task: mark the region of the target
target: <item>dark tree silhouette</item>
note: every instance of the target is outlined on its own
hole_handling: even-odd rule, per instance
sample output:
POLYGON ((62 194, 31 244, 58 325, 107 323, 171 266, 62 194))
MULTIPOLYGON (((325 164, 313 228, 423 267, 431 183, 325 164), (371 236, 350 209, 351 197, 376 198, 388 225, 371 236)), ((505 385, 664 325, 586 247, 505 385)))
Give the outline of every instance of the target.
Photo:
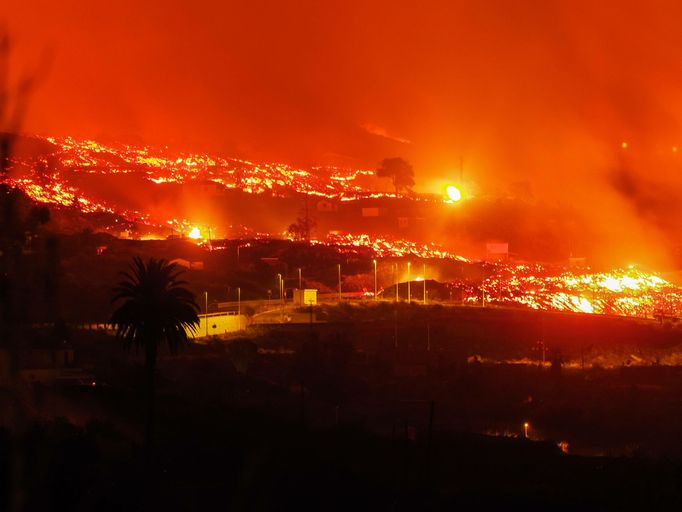
POLYGON ((316 227, 316 222, 310 213, 307 194, 304 198, 304 206, 295 222, 288 227, 288 231, 293 237, 296 240, 309 242, 311 237, 311 231, 316 227))
POLYGON ((123 277, 114 290, 113 303, 122 302, 112 315, 111 322, 116 330, 116 337, 123 341, 124 347, 129 350, 133 347, 143 349, 145 358, 145 450, 148 462, 151 456, 154 425, 154 388, 157 353, 160 345, 166 342, 171 353, 175 354, 180 347, 189 344, 187 330, 195 332, 199 323, 198 314, 199 308, 192 293, 183 286, 185 282, 178 279, 182 272, 177 270, 176 265, 152 258, 146 264, 141 258, 135 257, 131 266, 130 272, 123 273, 123 277))
POLYGON ((315 227, 315 221, 309 217, 298 217, 295 223, 293 223, 288 227, 288 231, 291 236, 296 240, 309 242, 311 230, 315 227))
POLYGON ((377 171, 377 176, 384 178, 391 178, 391 179, 397 195, 402 190, 411 190, 415 183, 414 178, 414 171, 411 165, 405 160, 399 157, 383 159, 377 171))

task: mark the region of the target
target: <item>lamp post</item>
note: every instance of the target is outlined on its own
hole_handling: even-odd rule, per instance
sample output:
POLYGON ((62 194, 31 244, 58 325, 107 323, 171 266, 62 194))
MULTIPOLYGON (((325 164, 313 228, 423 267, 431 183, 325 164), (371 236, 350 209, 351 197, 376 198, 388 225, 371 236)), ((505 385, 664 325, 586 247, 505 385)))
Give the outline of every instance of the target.
POLYGON ((407 266, 407 302, 410 303, 411 301, 411 289, 410 276, 411 262, 408 261, 407 266))
POLYGON ((206 291, 204 292, 205 296, 205 333, 207 337, 208 335, 208 292, 206 291))
POLYGON ((377 260, 373 258, 374 272, 374 299, 376 302, 377 298, 377 260))
POLYGON ((338 293, 339 301, 343 300, 342 299, 341 279, 341 263, 337 264, 338 274, 338 293))
POLYGON ((283 278, 281 273, 277 273, 278 281, 279 299, 282 304, 284 302, 283 291, 283 278))

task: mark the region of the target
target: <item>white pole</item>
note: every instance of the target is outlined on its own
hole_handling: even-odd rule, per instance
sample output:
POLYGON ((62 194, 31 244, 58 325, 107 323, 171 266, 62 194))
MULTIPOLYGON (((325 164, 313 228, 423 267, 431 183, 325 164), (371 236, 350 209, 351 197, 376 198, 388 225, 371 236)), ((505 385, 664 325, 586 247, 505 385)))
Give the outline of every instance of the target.
POLYGON ((407 266, 407 302, 410 303, 411 301, 411 289, 410 276, 411 262, 408 261, 407 266))
POLYGON ((376 302, 377 298, 377 260, 375 259, 373 260, 374 268, 374 299, 376 302))

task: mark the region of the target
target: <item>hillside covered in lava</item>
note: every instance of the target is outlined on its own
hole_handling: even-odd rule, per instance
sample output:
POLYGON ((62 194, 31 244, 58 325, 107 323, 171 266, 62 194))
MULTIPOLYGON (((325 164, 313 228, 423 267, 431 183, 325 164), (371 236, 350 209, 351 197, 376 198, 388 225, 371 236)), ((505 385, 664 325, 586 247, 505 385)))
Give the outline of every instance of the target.
POLYGON ((508 244, 511 256, 522 260, 560 262, 572 257, 587 257, 592 264, 620 265, 646 259, 643 251, 632 248, 626 261, 597 242, 588 221, 569 205, 549 202, 534 197, 521 186, 503 193, 467 195, 457 203, 447 201, 443 194, 406 193, 400 196, 390 191, 390 182, 377 176, 375 171, 332 167, 296 168, 285 164, 252 162, 203 154, 173 152, 165 148, 111 144, 68 138, 19 137, 8 182, 34 201, 51 205, 55 227, 62 232, 78 232, 85 229, 110 233, 115 236, 146 239, 188 235, 194 230, 203 239, 227 239, 257 237, 289 238, 288 227, 305 218, 311 225, 311 238, 321 241, 341 237, 351 237, 358 244, 372 245, 376 239, 430 246, 439 253, 482 259, 486 257, 486 244, 492 242, 508 244))

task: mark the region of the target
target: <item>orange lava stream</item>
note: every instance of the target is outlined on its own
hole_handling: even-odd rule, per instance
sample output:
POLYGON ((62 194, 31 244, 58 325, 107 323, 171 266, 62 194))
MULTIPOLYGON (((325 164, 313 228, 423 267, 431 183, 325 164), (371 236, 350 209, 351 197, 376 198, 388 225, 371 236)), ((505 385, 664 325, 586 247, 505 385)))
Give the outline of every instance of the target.
POLYGON ((85 213, 105 212, 118 215, 127 221, 158 228, 169 227, 187 236, 197 223, 184 219, 152 218, 148 213, 124 209, 87 197, 85 193, 70 183, 67 177, 68 173, 79 173, 111 175, 137 173, 154 184, 169 183, 181 184, 197 180, 213 182, 228 188, 256 194, 269 193, 276 196, 283 196, 294 192, 346 201, 364 198, 393 197, 396 195, 372 192, 357 183, 359 179, 374 176, 374 171, 327 167, 318 167, 306 170, 279 163, 258 164, 244 160, 230 159, 195 153, 172 153, 168 149, 120 144, 102 144, 95 141, 66 137, 32 137, 34 141, 51 144, 50 152, 42 155, 13 159, 15 171, 3 181, 23 191, 33 200, 44 203, 76 208, 85 213))
POLYGON ((331 234, 324 240, 311 240, 312 245, 330 245, 337 246, 341 248, 368 248, 372 250, 375 256, 380 258, 397 257, 411 257, 427 259, 437 258, 440 259, 451 259, 464 262, 469 260, 463 257, 450 252, 432 243, 428 244, 420 244, 406 240, 389 240, 385 238, 375 237, 365 234, 354 235, 352 234, 331 234))
POLYGON ((148 146, 106 145, 90 140, 81 140, 70 137, 60 138, 47 138, 55 147, 55 155, 60 165, 67 169, 91 173, 143 173, 149 181, 156 183, 184 183, 199 179, 213 182, 249 193, 271 193, 278 195, 292 191, 323 197, 350 200, 369 197, 394 197, 394 194, 374 193, 357 184, 359 178, 375 175, 373 170, 360 170, 335 167, 317 167, 307 170, 279 163, 258 164, 249 161, 194 153, 172 153, 166 148, 153 148, 148 146))
POLYGON ((553 275, 546 269, 539 265, 498 265, 494 273, 486 279, 475 293, 469 293, 465 300, 469 302, 480 302, 484 299, 490 303, 504 305, 521 305, 534 309, 628 316, 648 318, 655 317, 675 317, 682 303, 682 292, 680 288, 651 273, 632 267, 625 269, 617 269, 607 272, 590 272, 588 268, 581 272, 564 271, 557 275, 553 275))

